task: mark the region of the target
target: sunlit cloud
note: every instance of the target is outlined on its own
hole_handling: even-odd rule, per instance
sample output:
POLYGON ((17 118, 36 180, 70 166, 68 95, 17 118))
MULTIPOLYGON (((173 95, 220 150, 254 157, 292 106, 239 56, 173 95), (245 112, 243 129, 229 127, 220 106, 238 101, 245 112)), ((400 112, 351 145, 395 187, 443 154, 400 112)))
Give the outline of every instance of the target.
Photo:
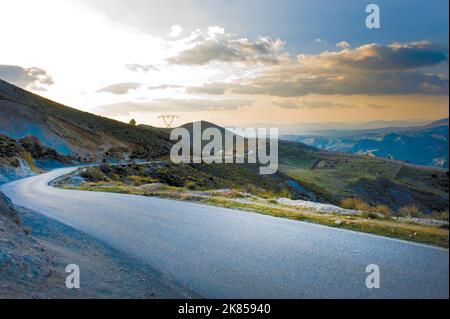
POLYGON ((141 83, 131 82, 127 83, 118 83, 107 86, 97 91, 100 92, 106 92, 114 94, 121 95, 129 93, 130 91, 138 89, 141 85, 141 83))
POLYGON ((319 109, 342 108, 353 108, 358 106, 354 104, 338 103, 329 101, 313 100, 302 100, 298 101, 290 99, 284 99, 286 100, 276 101, 273 103, 285 109, 319 109))
POLYGON ((209 27, 205 33, 197 30, 190 35, 189 40, 191 47, 168 59, 168 63, 184 65, 204 65, 213 62, 231 63, 235 62, 247 64, 253 64, 257 63, 266 64, 277 64, 282 60, 286 60, 288 55, 284 50, 284 42, 279 39, 274 39, 264 36, 259 36, 254 42, 246 38, 238 38, 226 33, 223 28, 216 26, 214 27, 209 27))
POLYGON ((384 109, 392 107, 390 106, 380 104, 372 103, 365 103, 364 105, 368 107, 368 108, 375 109, 384 109))
POLYGON ((156 66, 149 64, 140 64, 134 63, 132 64, 126 64, 125 67, 129 70, 135 72, 143 72, 156 71, 160 71, 156 66))
POLYGON ((161 85, 153 86, 149 86, 148 89, 151 90, 160 90, 177 89, 181 89, 185 88, 184 86, 171 84, 163 84, 161 85))
POLYGON ((168 36, 171 37, 175 38, 180 36, 183 31, 183 28, 181 26, 177 25, 173 25, 171 28, 170 32, 169 32, 168 36))
POLYGON ((434 66, 448 60, 448 52, 443 48, 429 42, 414 42, 403 44, 396 43, 389 45, 369 44, 353 49, 346 49, 336 52, 325 52, 314 55, 301 54, 297 56, 297 60, 289 63, 267 67, 261 72, 249 78, 245 78, 230 82, 218 82, 208 83, 202 86, 188 88, 190 92, 216 95, 229 93, 257 95, 292 96, 303 96, 309 94, 368 94, 372 95, 381 94, 448 94, 448 78, 441 74, 436 74, 419 70, 424 67, 434 66))
POLYGON ((191 112, 202 111, 225 110, 236 110, 242 107, 251 105, 253 102, 252 100, 236 99, 222 99, 218 100, 204 99, 193 99, 156 99, 151 101, 138 103, 139 102, 128 102, 128 101, 106 105, 99 106, 96 108, 96 112, 113 116, 118 116, 129 115, 133 113, 160 112, 174 111, 175 112, 191 112))
POLYGON ((341 41, 337 43, 336 46, 342 49, 345 49, 350 47, 352 45, 349 42, 345 41, 341 41))

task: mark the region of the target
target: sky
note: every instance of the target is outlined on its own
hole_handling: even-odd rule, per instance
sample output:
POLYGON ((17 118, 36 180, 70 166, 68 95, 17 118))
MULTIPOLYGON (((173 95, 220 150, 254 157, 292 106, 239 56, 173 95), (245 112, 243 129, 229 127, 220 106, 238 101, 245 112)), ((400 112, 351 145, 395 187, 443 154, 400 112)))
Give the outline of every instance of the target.
POLYGON ((66 105, 123 121, 133 118, 139 123, 162 126, 160 114, 176 114, 178 124, 196 120, 205 120, 228 126, 298 126, 304 123, 353 123, 403 121, 419 123, 448 117, 448 0, 420 1, 392 0, 376 1, 352 0, 288 0, 272 1, 264 0, 228 1, 208 0, 69 0, 3 0, 0 4, 0 78, 66 105), (376 3, 380 9, 380 29, 366 28, 366 5, 376 3))

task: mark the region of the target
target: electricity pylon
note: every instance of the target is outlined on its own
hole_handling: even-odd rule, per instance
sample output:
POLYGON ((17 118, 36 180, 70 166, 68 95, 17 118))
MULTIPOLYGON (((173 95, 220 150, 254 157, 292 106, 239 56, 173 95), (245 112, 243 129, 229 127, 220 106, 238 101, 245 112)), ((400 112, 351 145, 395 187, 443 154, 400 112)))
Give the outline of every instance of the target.
POLYGON ((179 116, 172 114, 165 114, 161 115, 157 118, 162 118, 164 122, 166 128, 172 128, 173 122, 175 118, 179 118, 179 116))

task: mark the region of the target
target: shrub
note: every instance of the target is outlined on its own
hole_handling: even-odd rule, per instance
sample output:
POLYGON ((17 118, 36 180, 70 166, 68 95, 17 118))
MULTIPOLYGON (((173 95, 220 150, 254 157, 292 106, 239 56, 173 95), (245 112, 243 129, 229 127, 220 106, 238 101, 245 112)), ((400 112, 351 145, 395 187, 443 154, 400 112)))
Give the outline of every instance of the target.
POLYGON ((128 176, 127 178, 132 182, 134 186, 138 186, 142 184, 141 180, 139 176, 131 175, 133 176, 128 176))
POLYGON ((435 212, 430 215, 430 219, 431 218, 438 220, 449 221, 449 212, 447 211, 443 211, 445 212, 435 212))
POLYGON ((185 187, 189 188, 187 189, 195 190, 196 188, 197 187, 195 182, 193 181, 186 181, 185 183, 185 187))
POLYGON ((364 216, 370 219, 380 219, 381 216, 380 216, 378 212, 372 211, 368 211, 370 212, 366 212, 365 211, 364 216))
POLYGON ((109 179, 98 169, 94 167, 88 167, 81 172, 80 175, 82 177, 86 180, 91 182, 106 181, 109 179))
POLYGON ((111 171, 111 166, 109 164, 105 163, 101 163, 99 166, 99 169, 105 174, 109 174, 111 171))
POLYGON ((372 208, 371 207, 371 211, 382 214, 383 215, 386 217, 390 217, 392 214, 390 208, 386 205, 378 205, 372 208))
POLYGON ((23 230, 24 234, 27 234, 25 235, 29 236, 33 233, 32 232, 31 228, 27 227, 24 227, 23 230))
POLYGON ((362 200, 358 198, 347 198, 343 200, 342 199, 341 205, 343 208, 350 209, 358 210, 363 211, 368 211, 370 207, 367 203, 362 200))
POLYGON ((111 179, 115 181, 121 181, 121 179, 119 175, 115 173, 111 173, 110 176, 111 179))
POLYGON ((14 216, 13 219, 13 221, 16 225, 21 226, 22 224, 22 222, 20 218, 16 216, 14 216))
POLYGON ((400 216, 407 217, 418 217, 422 216, 422 214, 419 208, 415 205, 408 205, 400 208, 399 213, 400 216))

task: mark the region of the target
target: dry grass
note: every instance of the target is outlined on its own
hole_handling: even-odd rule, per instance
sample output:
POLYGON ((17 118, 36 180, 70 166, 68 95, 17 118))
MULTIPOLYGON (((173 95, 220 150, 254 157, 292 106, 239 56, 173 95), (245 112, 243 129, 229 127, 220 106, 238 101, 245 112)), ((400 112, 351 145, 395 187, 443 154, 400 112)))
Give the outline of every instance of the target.
POLYGON ((404 206, 400 208, 399 213, 400 216, 407 217, 420 217, 422 214, 420 210, 417 206, 413 205, 407 205, 409 206, 404 206))
POLYGON ((352 209, 362 211, 369 211, 370 207, 367 203, 362 200, 358 198, 347 198, 343 200, 342 199, 341 205, 343 208, 348 209, 352 209))
POLYGON ((258 204, 243 204, 221 199, 204 199, 203 202, 213 205, 256 212, 273 216, 306 221, 334 227, 338 227, 356 231, 384 236, 434 245, 446 248, 449 248, 449 233, 447 229, 410 223, 399 222, 394 220, 378 219, 368 219, 363 216, 346 216, 331 214, 322 214, 301 209, 278 207, 270 207, 258 204), (337 226, 336 220, 343 222, 337 226))
POLYGON ((372 211, 378 213, 382 214, 383 215, 387 218, 391 217, 392 215, 392 213, 390 209, 387 205, 378 205, 376 206, 371 208, 372 211))
POLYGON ((38 173, 41 171, 36 167, 34 158, 33 158, 29 152, 25 151, 23 153, 23 159, 25 160, 29 167, 31 171, 36 172, 34 173, 38 173))

